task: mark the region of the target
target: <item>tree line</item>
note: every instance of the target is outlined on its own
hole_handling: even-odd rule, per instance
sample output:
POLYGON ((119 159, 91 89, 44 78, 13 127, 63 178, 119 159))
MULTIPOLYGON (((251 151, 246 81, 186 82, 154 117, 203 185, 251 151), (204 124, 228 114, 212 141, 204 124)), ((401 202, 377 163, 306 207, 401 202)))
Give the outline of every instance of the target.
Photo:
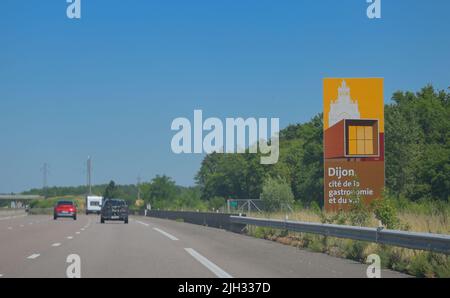
MULTIPOLYGON (((450 190, 450 113, 449 104, 450 92, 438 91, 429 85, 416 92, 397 92, 393 94, 392 103, 385 105, 385 137, 386 191, 391 195, 411 201, 432 200, 448 202, 450 190)), ((261 165, 257 154, 211 154, 205 157, 195 179, 201 190, 201 196, 205 200, 216 196, 237 199, 257 199, 261 197, 265 183, 274 183, 269 179, 276 179, 289 186, 297 203, 306 206, 314 202, 321 206, 323 202, 323 114, 318 114, 306 123, 291 125, 280 131, 280 161, 274 165, 261 165)))
MULTIPOLYGON (((318 114, 306 123, 291 125, 280 131, 280 155, 279 162, 273 165, 261 165, 259 154, 229 154, 213 153, 205 156, 195 177, 196 186, 190 187, 178 186, 172 178, 164 175, 155 177, 150 181, 140 185, 141 196, 145 203, 150 203, 154 208, 165 209, 216 209, 224 205, 226 199, 248 199, 271 198, 276 202, 279 193, 286 197, 289 202, 305 206, 322 205, 323 197, 323 127, 322 114, 318 114)), ((409 201, 429 200, 433 201, 448 202, 450 190, 450 114, 449 103, 450 93, 446 91, 438 91, 429 85, 416 92, 395 92, 392 97, 392 103, 385 105, 385 134, 386 192, 393 196, 409 201)), ((52 187, 45 189, 33 189, 24 193, 52 196, 75 195, 86 195, 86 185, 76 187, 52 187)), ((115 185, 114 195, 133 203, 137 199, 138 189, 136 185, 115 185)), ((103 195, 108 185, 96 185, 92 187, 94 194, 103 195)))

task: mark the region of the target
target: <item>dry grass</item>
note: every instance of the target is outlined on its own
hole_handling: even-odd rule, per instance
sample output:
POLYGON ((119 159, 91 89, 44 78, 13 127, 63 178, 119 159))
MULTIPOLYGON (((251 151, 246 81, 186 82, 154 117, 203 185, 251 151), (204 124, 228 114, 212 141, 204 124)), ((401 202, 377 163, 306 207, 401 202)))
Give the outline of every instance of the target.
MULTIPOLYGON (((450 222, 447 214, 431 215, 417 212, 407 211, 400 211, 398 214, 402 228, 410 231, 435 233, 444 234, 450 234, 450 222)), ((287 214, 289 220, 311 222, 316 222, 320 223, 321 219, 319 215, 311 210, 307 209, 297 211, 287 214)), ((286 219, 286 213, 272 213, 268 214, 260 213, 249 213, 247 216, 263 218, 280 219, 286 219)), ((373 215, 369 220, 368 227, 375 227, 379 226, 379 222, 373 215)))
POLYGON ((399 218, 401 222, 407 224, 411 231, 424 232, 446 234, 450 234, 450 224, 448 221, 448 215, 444 214, 436 215, 430 215, 404 211, 404 212, 399 213, 399 218))

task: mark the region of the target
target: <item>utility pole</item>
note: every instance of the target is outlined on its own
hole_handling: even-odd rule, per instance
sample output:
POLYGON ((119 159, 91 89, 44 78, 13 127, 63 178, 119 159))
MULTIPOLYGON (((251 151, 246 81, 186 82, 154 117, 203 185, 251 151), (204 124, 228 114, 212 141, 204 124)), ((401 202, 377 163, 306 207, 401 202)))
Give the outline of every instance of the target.
POLYGON ((41 170, 43 174, 43 185, 44 197, 47 198, 48 196, 47 190, 48 176, 48 164, 45 162, 42 167, 41 170))
POLYGON ((141 198, 140 183, 141 185, 141 178, 140 174, 137 178, 137 187, 138 195, 137 193, 138 198, 136 199, 140 200, 141 198))
POLYGON ((92 168, 91 163, 91 158, 92 157, 88 156, 87 163, 87 185, 88 195, 91 195, 92 193, 91 176, 91 172, 92 168))

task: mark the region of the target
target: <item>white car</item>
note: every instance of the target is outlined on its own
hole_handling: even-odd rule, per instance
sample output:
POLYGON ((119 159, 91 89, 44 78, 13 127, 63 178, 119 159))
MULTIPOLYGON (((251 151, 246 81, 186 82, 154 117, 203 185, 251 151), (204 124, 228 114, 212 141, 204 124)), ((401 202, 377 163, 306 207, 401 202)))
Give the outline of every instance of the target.
POLYGON ((86 205, 85 203, 86 209, 86 215, 90 213, 100 214, 103 201, 103 197, 99 196, 87 196, 86 199, 86 205))

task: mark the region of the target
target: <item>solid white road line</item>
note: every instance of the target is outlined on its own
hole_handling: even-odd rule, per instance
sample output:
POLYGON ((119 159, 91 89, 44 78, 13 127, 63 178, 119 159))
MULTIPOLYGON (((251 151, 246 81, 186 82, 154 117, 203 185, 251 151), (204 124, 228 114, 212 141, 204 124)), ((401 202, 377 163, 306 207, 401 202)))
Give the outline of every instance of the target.
POLYGON ((213 263, 203 256, 191 248, 185 248, 186 251, 194 258, 212 272, 218 277, 221 278, 232 278, 232 276, 213 263))
POLYGON ((74 237, 70 236, 65 237, 70 240, 73 239, 73 238, 74 237))
POLYGON ((179 239, 172 235, 162 230, 157 228, 152 228, 156 231, 162 234, 170 239, 175 241, 179 240, 179 239))
POLYGON ((29 256, 28 255, 27 259, 35 259, 41 255, 39 254, 33 254, 29 256))
POLYGON ((52 247, 58 247, 62 244, 60 243, 54 243, 53 242, 52 247))
POLYGON ((140 224, 148 227, 149 225, 149 224, 139 221, 135 221, 140 224))

